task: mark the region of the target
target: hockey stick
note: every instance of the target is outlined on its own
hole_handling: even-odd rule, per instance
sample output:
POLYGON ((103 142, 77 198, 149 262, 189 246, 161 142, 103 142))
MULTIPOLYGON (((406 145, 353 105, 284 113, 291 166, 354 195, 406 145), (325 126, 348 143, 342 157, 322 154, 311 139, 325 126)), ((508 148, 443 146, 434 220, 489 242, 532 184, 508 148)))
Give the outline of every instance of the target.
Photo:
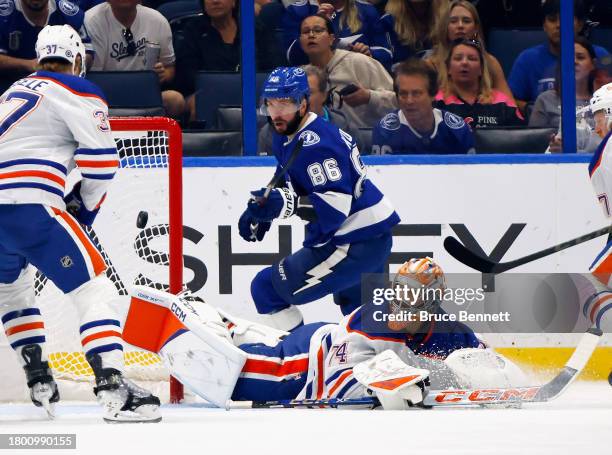
MULTIPOLYGON (((262 197, 257 199, 257 203, 261 206, 265 204, 271 192, 279 183, 282 176, 283 178, 297 157, 302 148, 304 143, 304 139, 299 139, 295 147, 285 165, 272 178, 266 187, 266 188, 262 197)), ((250 223, 251 239, 255 240, 259 223, 250 223)))
POLYGON ((581 236, 518 259, 503 263, 497 263, 479 255, 466 247, 455 238, 450 236, 445 238, 444 243, 444 247, 449 254, 462 263, 474 269, 484 273, 502 273, 511 269, 539 259, 590 240, 611 233, 612 227, 606 227, 581 236))
MULTIPOLYGON (((538 403, 550 401, 560 396, 582 371, 598 344, 602 335, 602 331, 591 327, 582 337, 572 355, 563 368, 552 380, 540 386, 508 388, 462 389, 436 390, 429 391, 418 408, 465 406, 515 405, 525 403, 538 403)), ((368 408, 373 408, 381 405, 376 397, 364 397, 353 399, 290 400, 266 401, 229 401, 226 405, 226 409, 297 408, 336 408, 342 406, 364 406, 368 408)))

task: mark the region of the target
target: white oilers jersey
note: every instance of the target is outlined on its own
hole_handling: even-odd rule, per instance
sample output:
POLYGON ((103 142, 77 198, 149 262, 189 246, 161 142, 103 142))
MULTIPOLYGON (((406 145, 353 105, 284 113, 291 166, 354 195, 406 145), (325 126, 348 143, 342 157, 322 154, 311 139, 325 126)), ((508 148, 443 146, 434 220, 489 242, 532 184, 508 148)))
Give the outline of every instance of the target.
POLYGON ((593 156, 589 166, 589 173, 596 196, 604 211, 605 214, 609 219, 612 215, 611 201, 612 196, 612 133, 611 131, 602 141, 593 156))
POLYGON ((360 322, 355 320, 361 317, 360 307, 352 313, 344 317, 339 324, 331 324, 323 326, 316 331, 311 338, 309 353, 309 370, 306 384, 296 399, 347 398, 353 398, 366 396, 365 387, 356 380, 353 375, 353 367, 359 363, 366 361, 386 350, 390 349, 397 353, 402 360, 406 361, 414 355, 405 344, 405 335, 395 336, 393 334, 377 336, 359 330, 360 322))
POLYGON ((86 208, 91 211, 100 204, 119 164, 117 152, 108 121, 107 106, 100 89, 87 80, 74 76, 44 71, 40 71, 14 83, 0 98, 0 204, 43 204, 64 210, 65 183, 68 174, 75 166, 79 167, 82 175, 81 194, 86 208))

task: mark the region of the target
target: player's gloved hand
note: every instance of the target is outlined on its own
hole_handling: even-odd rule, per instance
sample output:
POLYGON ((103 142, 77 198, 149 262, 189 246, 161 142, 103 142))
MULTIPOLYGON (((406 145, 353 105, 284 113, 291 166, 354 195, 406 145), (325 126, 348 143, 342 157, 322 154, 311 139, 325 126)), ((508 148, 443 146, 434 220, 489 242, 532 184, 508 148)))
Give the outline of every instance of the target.
POLYGON ((64 197, 64 201, 66 205, 66 210, 80 223, 84 225, 91 226, 93 223, 99 211, 99 208, 91 211, 86 209, 80 194, 81 184, 79 181, 70 193, 64 197))
POLYGON ((262 199, 266 190, 267 189, 263 188, 252 192, 252 197, 247 206, 247 212, 255 219, 259 221, 271 221, 277 218, 285 219, 294 214, 296 207, 297 197, 289 188, 276 188, 271 191, 267 199, 262 199))
POLYGON ((248 214, 248 208, 241 216, 238 223, 238 228, 240 236, 245 240, 250 242, 261 241, 271 226, 271 222, 262 221, 258 221, 248 214))

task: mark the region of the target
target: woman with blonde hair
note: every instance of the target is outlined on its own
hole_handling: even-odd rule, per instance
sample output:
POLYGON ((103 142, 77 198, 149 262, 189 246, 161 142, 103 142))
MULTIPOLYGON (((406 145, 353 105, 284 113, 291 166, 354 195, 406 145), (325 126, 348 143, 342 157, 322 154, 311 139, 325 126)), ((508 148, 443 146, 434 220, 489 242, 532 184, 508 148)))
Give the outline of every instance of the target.
POLYGON ((435 42, 435 33, 437 25, 444 16, 448 8, 448 0, 388 0, 385 9, 386 14, 381 17, 381 24, 386 34, 393 53, 393 63, 401 62, 411 57, 424 57, 430 52, 435 42))
POLYGON ((472 128, 485 127, 517 126, 526 124, 514 101, 501 91, 492 87, 487 60, 484 56, 484 51, 478 41, 464 38, 456 40, 452 43, 445 61, 446 78, 442 81, 440 90, 436 96, 435 107, 449 111, 463 118, 472 128))
POLYGON ((488 69, 487 70, 493 88, 506 94, 509 98, 514 99, 501 66, 496 57, 486 51, 483 39, 482 27, 478 12, 471 2, 464 0, 455 0, 450 3, 449 8, 437 25, 435 36, 435 46, 433 55, 427 61, 439 74, 440 83, 444 82, 447 78, 445 63, 452 42, 458 39, 472 39, 480 42, 488 69))
POLYGON ((338 39, 336 43, 337 48, 365 54, 377 60, 387 68, 390 68, 392 55, 387 43, 386 36, 382 28, 378 11, 369 3, 363 0, 322 0, 316 1, 294 0, 284 0, 286 10, 282 20, 282 25, 285 44, 287 48, 287 59, 291 65, 300 65, 308 62, 305 52, 300 46, 299 33, 301 23, 303 19, 312 15, 319 15, 331 21, 334 27, 334 34, 338 39))

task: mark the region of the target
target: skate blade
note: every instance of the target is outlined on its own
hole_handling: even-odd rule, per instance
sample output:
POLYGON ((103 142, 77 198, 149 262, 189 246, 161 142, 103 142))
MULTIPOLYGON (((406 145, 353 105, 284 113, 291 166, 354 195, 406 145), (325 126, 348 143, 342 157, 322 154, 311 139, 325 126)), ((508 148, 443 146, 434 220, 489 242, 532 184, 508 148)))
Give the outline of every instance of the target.
POLYGON ((160 412, 158 406, 144 405, 138 408, 139 412, 129 411, 121 411, 111 414, 105 414, 103 418, 106 423, 116 424, 117 423, 157 423, 161 421, 162 417, 160 412))
POLYGON ((54 420, 56 417, 55 407, 54 403, 50 403, 49 400, 41 400, 41 405, 46 412, 49 419, 54 420))

